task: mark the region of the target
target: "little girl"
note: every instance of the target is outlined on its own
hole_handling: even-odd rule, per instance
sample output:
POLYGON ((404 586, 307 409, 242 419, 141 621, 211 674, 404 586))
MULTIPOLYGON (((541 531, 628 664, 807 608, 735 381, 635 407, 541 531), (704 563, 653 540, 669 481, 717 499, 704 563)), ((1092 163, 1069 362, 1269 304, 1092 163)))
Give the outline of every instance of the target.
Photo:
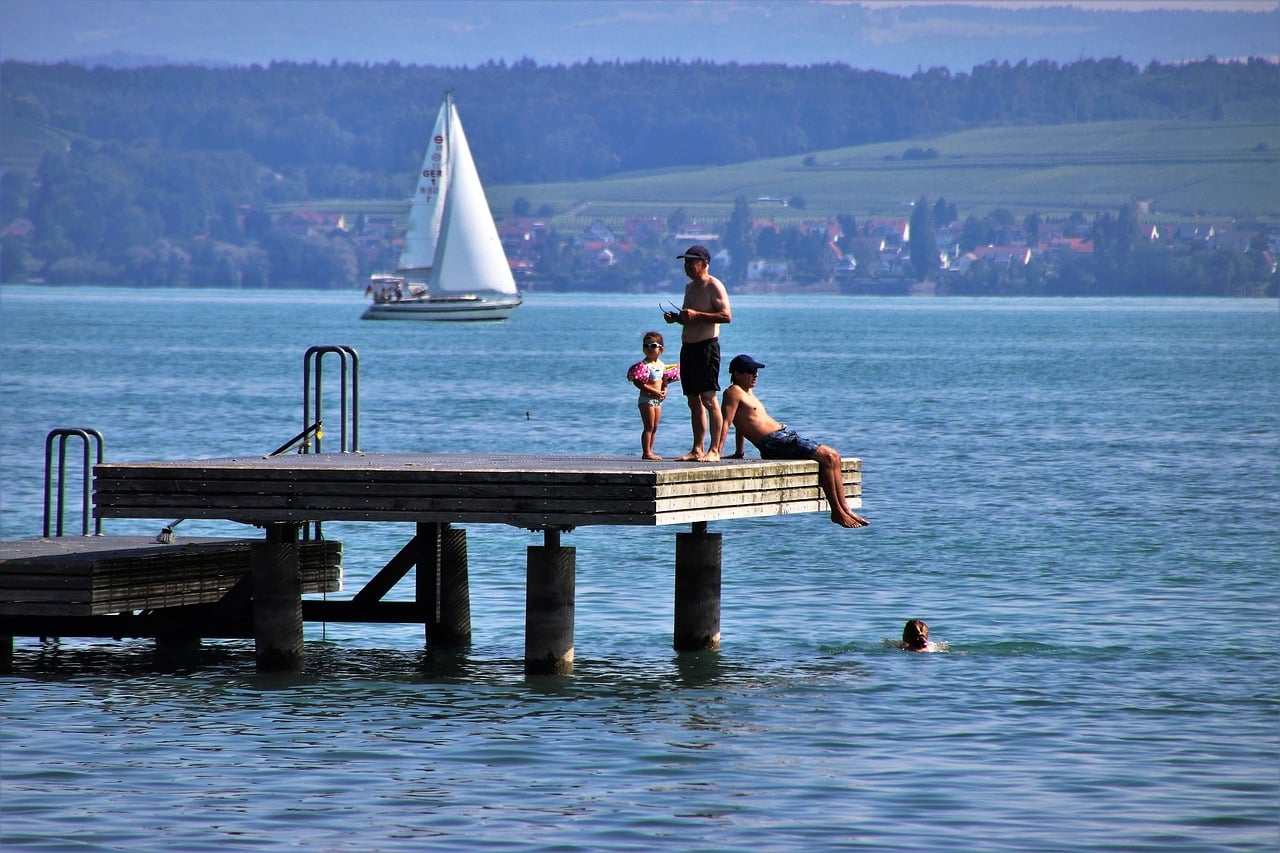
POLYGON ((653 445, 661 415, 661 406, 667 395, 668 383, 678 378, 678 366, 666 366, 660 357, 664 349, 663 335, 655 331, 648 331, 642 337, 644 360, 633 365, 629 370, 627 376, 639 390, 638 405, 642 422, 641 448, 643 460, 658 460, 662 458, 653 452, 653 445))

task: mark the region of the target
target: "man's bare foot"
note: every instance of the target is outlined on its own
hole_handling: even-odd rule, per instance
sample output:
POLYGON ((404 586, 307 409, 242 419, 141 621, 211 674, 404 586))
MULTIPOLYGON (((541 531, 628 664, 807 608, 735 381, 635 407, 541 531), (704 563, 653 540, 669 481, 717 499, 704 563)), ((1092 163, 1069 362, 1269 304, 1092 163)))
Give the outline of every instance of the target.
POLYGON ((677 461, 699 461, 704 457, 700 451, 692 450, 691 451, 677 458, 677 461))
POLYGON ((662 456, 654 454, 644 454, 641 459, 648 460, 662 460, 663 458, 662 456))
POLYGON ((831 520, 835 523, 847 528, 854 528, 867 526, 871 523, 859 515, 853 513, 840 510, 833 510, 831 514, 831 520))
POLYGON ((709 450, 706 454, 700 457, 698 461, 710 463, 711 462, 716 462, 720 461, 720 457, 719 453, 713 450, 709 450))

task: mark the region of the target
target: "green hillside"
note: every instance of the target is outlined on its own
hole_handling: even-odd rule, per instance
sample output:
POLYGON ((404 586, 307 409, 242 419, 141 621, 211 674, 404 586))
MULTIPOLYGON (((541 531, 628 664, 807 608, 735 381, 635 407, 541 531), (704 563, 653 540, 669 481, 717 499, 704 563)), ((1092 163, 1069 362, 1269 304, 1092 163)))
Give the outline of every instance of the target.
POLYGON ((50 128, 19 118, 5 117, 3 130, 0 134, 0 170, 33 170, 38 164, 46 151, 67 149, 68 141, 62 134, 50 128))
POLYGON ((1280 219, 1280 122, 1254 123, 1125 121, 1121 122, 972 130, 922 141, 877 144, 720 167, 640 175, 587 182, 487 187, 495 213, 505 216, 517 198, 526 198, 536 210, 547 204, 557 213, 556 226, 571 230, 576 222, 637 216, 666 217, 680 207, 692 218, 726 216, 738 195, 747 199, 804 197, 806 209, 778 208, 772 217, 780 221, 845 213, 861 216, 905 215, 914 199, 944 197, 964 215, 1004 207, 1019 215, 1032 212, 1049 215, 1114 210, 1130 200, 1149 201, 1152 215, 1182 218, 1192 214, 1280 219), (936 159, 903 160, 903 151, 911 147, 937 150, 936 159))
MULTIPOLYGON (((747 199, 757 216, 767 211, 780 225, 806 218, 851 214, 859 217, 904 215, 919 196, 944 197, 966 215, 1003 207, 1019 215, 1034 212, 1050 216, 1113 210, 1130 200, 1149 201, 1153 217, 1184 218, 1191 215, 1280 219, 1280 122, 1235 122, 1124 121, 1085 124, 977 129, 924 140, 875 144, 710 168, 629 175, 592 181, 544 184, 486 185, 496 216, 508 216, 517 197, 527 199, 535 211, 549 204, 557 227, 571 232, 599 218, 610 223, 637 216, 667 217, 680 208, 693 219, 726 217, 738 195, 747 199), (761 197, 789 199, 802 196, 806 208, 765 208, 755 203, 761 197), (907 148, 933 149, 936 159, 903 160, 907 148)), ((34 166, 45 149, 66 147, 63 135, 17 119, 5 128, 0 160, 8 168, 34 166)), ((338 208, 347 212, 401 216, 408 211, 406 199, 330 199, 276 206, 275 210, 299 207, 338 208)))

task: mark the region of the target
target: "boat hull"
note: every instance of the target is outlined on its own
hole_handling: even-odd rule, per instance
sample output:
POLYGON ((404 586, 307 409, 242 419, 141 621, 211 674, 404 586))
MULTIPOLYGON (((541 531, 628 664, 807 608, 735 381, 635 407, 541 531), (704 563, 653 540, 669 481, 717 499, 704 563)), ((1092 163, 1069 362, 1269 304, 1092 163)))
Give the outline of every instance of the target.
POLYGON ((477 297, 434 297, 377 303, 368 307, 360 319, 371 320, 461 321, 495 321, 506 320, 523 303, 520 294, 477 297))

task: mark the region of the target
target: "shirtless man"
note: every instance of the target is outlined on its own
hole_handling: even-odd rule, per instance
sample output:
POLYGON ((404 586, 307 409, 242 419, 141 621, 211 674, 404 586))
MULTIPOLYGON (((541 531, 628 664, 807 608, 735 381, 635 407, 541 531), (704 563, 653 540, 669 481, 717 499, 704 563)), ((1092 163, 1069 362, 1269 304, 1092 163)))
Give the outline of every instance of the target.
POLYGON ((664 312, 665 322, 682 324, 682 345, 680 355, 681 384, 690 408, 693 444, 690 452, 677 458, 682 461, 714 462, 720 459, 716 443, 721 431, 721 414, 716 395, 719 390, 720 350, 718 335, 720 324, 729 324, 732 318, 729 299, 723 283, 709 274, 710 252, 705 246, 694 245, 677 259, 684 259, 684 270, 688 278, 681 310, 664 312), (702 449, 705 440, 708 446, 706 452, 702 449))
POLYGON ((850 510, 843 489, 842 458, 834 449, 798 435, 768 415, 763 404, 752 392, 758 378, 757 371, 765 366, 747 355, 738 355, 732 359, 729 368, 732 383, 723 395, 721 431, 715 446, 716 451, 723 452, 731 423, 735 430, 736 452, 730 458, 742 458, 744 454, 744 439, 752 442, 764 459, 811 459, 819 463, 819 483, 832 509, 830 520, 847 528, 867 526, 870 522, 850 510))

